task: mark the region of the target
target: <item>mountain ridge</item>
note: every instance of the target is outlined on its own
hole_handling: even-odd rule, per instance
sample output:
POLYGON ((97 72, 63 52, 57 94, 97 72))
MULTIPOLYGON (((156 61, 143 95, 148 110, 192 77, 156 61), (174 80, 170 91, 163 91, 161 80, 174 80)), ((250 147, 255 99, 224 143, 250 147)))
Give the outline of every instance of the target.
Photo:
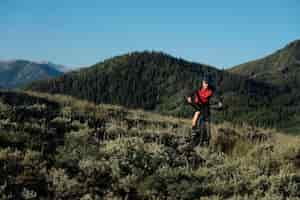
POLYGON ((22 59, 16 59, 18 60, 0 61, 0 85, 5 88, 12 88, 21 87, 24 85, 36 80, 46 79, 48 78, 55 77, 59 76, 63 74, 63 71, 60 71, 59 66, 61 65, 57 65, 49 62, 40 63, 22 59))
MULTIPOLYGON (((287 63, 287 71, 265 74, 271 77, 266 81, 265 76, 258 78, 245 73, 235 73, 231 69, 221 70, 213 66, 187 61, 181 58, 177 58, 166 53, 154 51, 137 51, 106 59, 91 66, 74 72, 67 73, 61 77, 32 83, 26 89, 52 93, 65 94, 97 103, 104 103, 120 105, 132 108, 140 108, 170 115, 188 117, 194 111, 185 104, 184 96, 188 95, 194 90, 200 87, 201 80, 205 75, 212 79, 211 84, 215 89, 215 97, 221 99, 226 109, 214 115, 216 121, 225 120, 240 124, 245 122, 256 126, 271 127, 294 133, 300 131, 300 111, 300 69, 294 60, 299 56, 299 40, 287 44, 285 48, 279 50, 269 55, 267 61, 262 62, 259 66, 272 65, 261 69, 270 68, 287 63)), ((264 58, 251 62, 253 66, 261 70, 256 64, 264 58)))
MULTIPOLYGON (((97 103, 106 103, 120 105, 132 108, 141 108, 147 110, 155 111, 163 114, 188 117, 193 111, 185 102, 184 97, 200 87, 201 80, 205 76, 209 76, 215 89, 215 102, 219 96, 229 109, 216 115, 216 120, 232 120, 241 123, 247 118, 254 123, 258 123, 259 118, 257 118, 259 107, 267 105, 281 89, 268 84, 259 82, 209 66, 183 60, 161 52, 142 51, 125 54, 108 59, 86 68, 73 72, 67 73, 60 77, 49 80, 34 82, 25 89, 43 92, 66 94, 97 103), (248 115, 252 115, 251 120, 248 115)), ((269 118, 262 119, 263 123, 272 124, 279 117, 276 115, 269 118)), ((266 110, 262 112, 270 112, 266 110)))
MULTIPOLYGON (((282 48, 278 50, 271 54, 259 59, 243 63, 228 69, 229 72, 237 74, 246 76, 253 79, 262 81, 277 85, 281 84, 285 84, 290 85, 291 83, 285 79, 295 75, 295 73, 300 77, 299 69, 300 65, 300 40, 296 40, 291 42, 282 48)), ((296 84, 298 88, 300 85, 296 84)))
POLYGON ((283 118, 287 118, 290 117, 285 126, 290 130, 293 129, 294 132, 300 132, 300 125, 296 125, 300 123, 300 66, 300 40, 295 40, 284 46, 284 47, 265 57, 238 65, 227 70, 228 72, 244 76, 256 81, 264 82, 265 83, 274 85, 276 87, 280 87, 285 88, 286 92, 282 94, 280 91, 277 95, 277 100, 275 100, 275 105, 281 106, 283 105, 290 110, 294 110, 294 113, 291 113, 282 115, 283 118))

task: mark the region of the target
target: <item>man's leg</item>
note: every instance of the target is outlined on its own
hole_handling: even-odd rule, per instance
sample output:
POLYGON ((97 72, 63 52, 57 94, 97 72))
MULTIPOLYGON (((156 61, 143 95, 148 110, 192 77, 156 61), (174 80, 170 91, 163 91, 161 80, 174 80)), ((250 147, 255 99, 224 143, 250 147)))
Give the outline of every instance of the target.
POLYGON ((192 122, 192 127, 196 127, 197 121, 200 115, 200 111, 196 111, 193 117, 192 122))

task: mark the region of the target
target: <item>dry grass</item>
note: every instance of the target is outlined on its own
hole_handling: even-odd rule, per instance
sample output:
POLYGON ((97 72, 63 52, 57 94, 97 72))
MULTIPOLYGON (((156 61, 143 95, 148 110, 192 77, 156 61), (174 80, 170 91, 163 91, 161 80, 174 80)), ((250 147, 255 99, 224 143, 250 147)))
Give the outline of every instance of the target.
MULTIPOLYGON (((53 94, 35 92, 33 91, 21 91, 21 93, 26 93, 26 94, 38 97, 42 97, 52 101, 58 102, 64 106, 68 106, 72 105, 73 108, 86 111, 89 110, 95 112, 105 112, 109 111, 118 112, 127 112, 127 118, 134 120, 145 120, 149 122, 160 122, 164 123, 177 124, 183 127, 187 128, 191 126, 191 119, 173 117, 171 116, 165 116, 157 113, 141 110, 143 109, 130 109, 122 107, 122 106, 106 104, 99 104, 97 105, 91 102, 84 100, 80 100, 70 96, 57 94, 51 95, 53 94)), ((244 133, 255 130, 260 132, 267 133, 272 133, 274 136, 276 144, 282 144, 299 145, 300 136, 292 136, 278 131, 274 129, 266 129, 249 126, 249 125, 245 123, 241 126, 233 124, 229 122, 225 122, 220 124, 211 124, 211 129, 212 137, 215 138, 219 129, 222 128, 231 128, 235 129, 238 133, 244 133)))
MULTIPOLYGON (((102 104, 97 105, 91 102, 83 100, 79 100, 73 97, 64 95, 42 93, 30 91, 25 91, 26 94, 38 97, 42 97, 48 99, 48 100, 57 102, 64 106, 71 106, 75 109, 93 112, 96 116, 107 112, 122 113, 126 112, 126 119, 136 120, 139 121, 144 120, 148 125, 139 128, 146 132, 149 131, 160 133, 161 132, 171 132, 176 134, 180 134, 184 131, 190 131, 191 121, 190 119, 182 118, 178 118, 170 116, 164 116, 157 113, 150 112, 139 109, 128 109, 121 106, 116 105, 102 104), (165 128, 161 127, 158 123, 166 124, 165 128), (174 125, 178 125, 175 129, 173 127, 174 125)), ((218 124, 211 124, 211 128, 212 140, 213 142, 217 139, 218 133, 220 129, 233 129, 237 132, 241 134, 250 132, 255 131, 272 135, 272 142, 276 147, 281 148, 285 148, 296 147, 300 146, 300 136, 295 136, 289 135, 278 131, 274 129, 264 129, 250 126, 245 123, 241 126, 235 125, 229 122, 218 124)), ((114 126, 119 127, 117 128, 125 129, 125 125, 123 121, 119 121, 112 118, 110 119, 114 122, 114 126)))

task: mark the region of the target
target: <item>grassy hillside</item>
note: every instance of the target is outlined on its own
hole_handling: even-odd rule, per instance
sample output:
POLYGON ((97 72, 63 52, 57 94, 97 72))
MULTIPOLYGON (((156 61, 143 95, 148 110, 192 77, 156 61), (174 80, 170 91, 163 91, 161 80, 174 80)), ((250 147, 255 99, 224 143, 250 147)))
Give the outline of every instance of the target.
POLYGON ((70 95, 97 103, 106 103, 120 105, 132 108, 141 108, 169 115, 184 117, 190 116, 192 111, 185 103, 184 96, 188 94, 195 89, 198 89, 204 75, 210 76, 216 89, 215 96, 221 97, 226 108, 215 115, 214 119, 218 121, 226 120, 241 124, 245 122, 261 126, 282 128, 291 117, 288 117, 281 117, 287 113, 292 116, 295 110, 289 110, 283 106, 278 106, 278 93, 286 92, 283 88, 277 87, 245 78, 242 76, 233 74, 205 65, 185 61, 162 53, 154 52, 135 52, 106 60, 89 68, 83 69, 77 72, 68 73, 61 77, 45 81, 35 82, 28 87, 29 89, 43 92, 58 93, 70 95))
POLYGON ((248 126, 237 126, 227 123, 212 126, 212 145, 208 148, 198 147, 194 149, 184 148, 190 138, 190 120, 165 116, 139 110, 133 110, 122 107, 102 104, 97 105, 65 96, 26 92, 14 92, 0 91, 0 199, 146 199, 266 199, 295 199, 300 198, 300 154, 299 137, 283 135, 271 129, 260 129, 248 126))
POLYGON ((58 67, 58 65, 55 65, 51 63, 37 63, 29 61, 23 60, 17 60, 13 61, 0 61, 0 86, 4 88, 13 88, 22 86, 29 83, 33 81, 47 79, 47 78, 56 77, 63 74, 63 73, 58 67))

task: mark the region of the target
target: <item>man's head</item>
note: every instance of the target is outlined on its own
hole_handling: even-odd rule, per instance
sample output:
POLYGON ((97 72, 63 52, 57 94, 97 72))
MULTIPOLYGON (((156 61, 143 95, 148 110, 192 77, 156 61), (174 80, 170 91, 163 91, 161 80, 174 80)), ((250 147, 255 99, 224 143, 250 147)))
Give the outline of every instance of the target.
POLYGON ((202 87, 205 89, 209 88, 207 87, 209 86, 207 81, 206 80, 202 80, 202 87))
POLYGON ((209 86, 209 81, 207 77, 204 77, 202 81, 202 88, 207 89, 209 86))

